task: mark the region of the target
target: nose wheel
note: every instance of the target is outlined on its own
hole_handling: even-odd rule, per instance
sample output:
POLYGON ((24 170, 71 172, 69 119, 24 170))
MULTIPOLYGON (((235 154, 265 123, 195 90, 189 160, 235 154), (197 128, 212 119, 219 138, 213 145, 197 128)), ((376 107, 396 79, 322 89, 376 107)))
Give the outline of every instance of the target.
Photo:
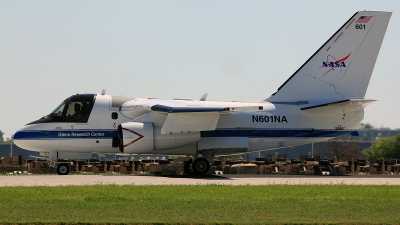
POLYGON ((57 174, 60 175, 68 175, 70 170, 69 166, 66 164, 59 164, 57 167, 57 174))

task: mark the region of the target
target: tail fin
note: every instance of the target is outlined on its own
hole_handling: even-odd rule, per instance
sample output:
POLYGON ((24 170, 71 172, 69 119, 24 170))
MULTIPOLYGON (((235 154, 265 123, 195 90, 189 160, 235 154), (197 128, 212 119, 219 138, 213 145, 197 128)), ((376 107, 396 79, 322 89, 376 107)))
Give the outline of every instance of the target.
POLYGON ((364 98, 372 73, 383 40, 392 12, 370 11, 359 11, 352 16, 340 29, 299 68, 284 84, 279 87, 278 91, 265 101, 297 101, 320 100, 332 101, 351 98, 364 98))

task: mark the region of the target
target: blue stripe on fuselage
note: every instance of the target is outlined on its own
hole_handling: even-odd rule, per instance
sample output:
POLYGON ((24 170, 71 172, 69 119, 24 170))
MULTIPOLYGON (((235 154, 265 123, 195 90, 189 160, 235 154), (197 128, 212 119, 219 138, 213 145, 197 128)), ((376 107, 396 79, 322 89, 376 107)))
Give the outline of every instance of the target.
MULTIPOLYGON (((358 132, 353 130, 300 130, 302 129, 294 130, 286 130, 282 129, 268 130, 254 129, 256 130, 231 129, 218 129, 220 130, 208 131, 201 131, 201 137, 238 137, 261 138, 266 138, 301 137, 307 138, 312 137, 335 137, 347 134, 351 134, 353 136, 358 136, 358 132)), ((108 139, 118 137, 118 130, 94 130, 63 130, 41 131, 36 130, 24 131, 18 131, 14 136, 14 140, 25 140, 32 139, 30 140, 47 139, 78 139, 82 138, 93 139, 108 139)))
POLYGON ((226 130, 219 129, 221 130, 205 131, 201 131, 201 137, 241 137, 258 138, 277 137, 277 138, 290 137, 335 137, 343 135, 350 134, 353 136, 358 136, 358 132, 353 130, 300 130, 302 129, 294 130, 279 129, 273 130, 264 130, 258 129, 252 130, 230 129, 224 129, 226 130))
POLYGON ((15 133, 14 138, 15 140, 32 139, 75 139, 79 138, 98 139, 109 139, 114 137, 118 137, 118 130, 59 130, 45 131, 31 130, 29 131, 19 131, 15 133))

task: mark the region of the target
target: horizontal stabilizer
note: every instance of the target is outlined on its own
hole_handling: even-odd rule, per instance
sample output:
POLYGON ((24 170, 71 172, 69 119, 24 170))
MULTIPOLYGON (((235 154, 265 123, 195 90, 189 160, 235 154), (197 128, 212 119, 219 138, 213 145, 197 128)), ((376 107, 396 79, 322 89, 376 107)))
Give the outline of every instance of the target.
POLYGON ((356 111, 360 110, 376 101, 377 100, 359 99, 346 99, 348 100, 337 101, 324 104, 321 104, 308 107, 301 108, 301 110, 315 115, 322 115, 335 114, 348 112, 352 111, 356 111))

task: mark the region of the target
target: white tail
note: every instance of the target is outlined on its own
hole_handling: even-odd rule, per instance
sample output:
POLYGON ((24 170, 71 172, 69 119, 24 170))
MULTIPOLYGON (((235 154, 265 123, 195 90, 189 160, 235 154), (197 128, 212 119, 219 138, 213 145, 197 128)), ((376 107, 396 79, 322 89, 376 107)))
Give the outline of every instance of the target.
POLYGON ((279 87, 278 91, 265 101, 307 101, 311 100, 324 101, 335 101, 344 99, 359 98, 364 98, 372 73, 392 12, 370 11, 361 11, 356 13, 320 48, 282 85, 279 87))

